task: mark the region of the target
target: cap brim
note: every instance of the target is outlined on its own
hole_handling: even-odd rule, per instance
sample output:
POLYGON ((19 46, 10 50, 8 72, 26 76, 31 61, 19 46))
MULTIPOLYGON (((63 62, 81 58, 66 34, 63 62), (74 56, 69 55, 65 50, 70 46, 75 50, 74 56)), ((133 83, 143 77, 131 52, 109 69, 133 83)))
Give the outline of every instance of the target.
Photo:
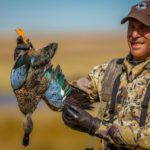
POLYGON ((131 14, 130 14, 126 17, 121 20, 121 24, 122 24, 126 23, 129 19, 135 19, 144 24, 147 26, 150 26, 150 20, 149 16, 144 16, 144 18, 142 14, 133 13, 131 14))

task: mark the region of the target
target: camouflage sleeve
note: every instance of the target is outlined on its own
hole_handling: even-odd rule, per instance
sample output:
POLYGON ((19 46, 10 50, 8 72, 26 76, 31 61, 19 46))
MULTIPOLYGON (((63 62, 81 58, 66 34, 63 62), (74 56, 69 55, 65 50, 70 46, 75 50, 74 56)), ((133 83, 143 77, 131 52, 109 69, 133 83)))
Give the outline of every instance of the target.
MULTIPOLYGON (((95 135, 108 141, 110 141, 109 142, 122 147, 126 147, 131 149, 131 148, 135 149, 135 147, 139 148, 140 149, 150 149, 150 125, 149 127, 147 123, 145 127, 140 127, 138 123, 135 122, 133 125, 129 124, 129 121, 124 121, 122 125, 115 123, 117 124, 110 124, 107 122, 103 122, 105 121, 101 122, 100 126, 96 132, 95 135)), ((147 118, 150 118, 150 114, 149 117, 147 118)))
POLYGON ((103 78, 105 70, 106 70, 107 64, 102 64, 104 65, 99 65, 95 67, 89 72, 88 76, 82 78, 78 80, 72 81, 71 84, 73 87, 77 88, 86 93, 88 98, 89 98, 90 101, 95 102, 99 101, 100 99, 100 95, 99 97, 101 90, 101 82, 103 78))

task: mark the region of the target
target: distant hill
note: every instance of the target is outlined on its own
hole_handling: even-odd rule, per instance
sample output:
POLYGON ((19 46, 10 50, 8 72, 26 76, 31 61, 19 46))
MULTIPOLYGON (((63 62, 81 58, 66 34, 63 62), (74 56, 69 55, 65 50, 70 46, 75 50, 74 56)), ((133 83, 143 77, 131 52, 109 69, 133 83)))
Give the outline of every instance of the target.
POLYGON ((4 93, 0 95, 0 107, 12 105, 10 106, 14 106, 18 104, 17 103, 15 95, 12 93, 7 94, 9 93, 4 93))

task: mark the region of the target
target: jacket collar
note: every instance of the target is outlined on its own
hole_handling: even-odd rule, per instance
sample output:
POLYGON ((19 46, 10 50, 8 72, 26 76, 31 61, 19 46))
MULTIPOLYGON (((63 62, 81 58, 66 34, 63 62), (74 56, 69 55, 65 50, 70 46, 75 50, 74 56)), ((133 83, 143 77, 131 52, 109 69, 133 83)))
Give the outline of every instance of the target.
POLYGON ((133 60, 131 55, 130 54, 125 58, 124 63, 124 67, 127 74, 127 77, 129 81, 132 81, 133 80, 138 76, 145 70, 150 69, 150 57, 148 58, 144 61, 135 61, 133 60))

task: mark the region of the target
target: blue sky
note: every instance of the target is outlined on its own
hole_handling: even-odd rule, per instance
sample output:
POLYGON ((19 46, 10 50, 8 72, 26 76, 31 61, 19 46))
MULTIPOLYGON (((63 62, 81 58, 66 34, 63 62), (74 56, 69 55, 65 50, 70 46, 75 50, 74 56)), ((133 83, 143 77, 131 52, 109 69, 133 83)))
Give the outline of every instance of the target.
POLYGON ((18 27, 24 28, 28 30, 63 31, 92 31, 119 30, 123 27, 120 24, 120 20, 125 16, 126 16, 132 5, 140 1, 141 0, 0 0, 0 31, 6 31, 13 30, 18 27))

